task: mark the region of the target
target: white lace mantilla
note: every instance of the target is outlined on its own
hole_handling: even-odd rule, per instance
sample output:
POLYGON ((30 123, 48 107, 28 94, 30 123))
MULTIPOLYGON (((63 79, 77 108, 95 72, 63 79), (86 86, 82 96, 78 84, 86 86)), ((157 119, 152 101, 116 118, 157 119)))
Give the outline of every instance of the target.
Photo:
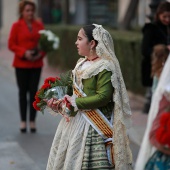
POLYGON ((119 63, 115 54, 114 50, 114 46, 112 38, 108 31, 104 29, 101 25, 93 24, 96 27, 93 31, 93 36, 94 38, 98 43, 96 47, 96 54, 103 59, 108 61, 106 63, 102 63, 107 65, 106 69, 110 69, 112 72, 112 76, 111 78, 112 84, 114 88, 113 100, 115 103, 114 108, 113 137, 114 150, 115 168, 117 170, 128 170, 132 169, 131 162, 132 164, 132 154, 129 145, 129 141, 125 130, 131 126, 131 110, 129 105, 129 101, 122 74, 120 68, 119 63), (109 62, 111 64, 106 64, 109 62))

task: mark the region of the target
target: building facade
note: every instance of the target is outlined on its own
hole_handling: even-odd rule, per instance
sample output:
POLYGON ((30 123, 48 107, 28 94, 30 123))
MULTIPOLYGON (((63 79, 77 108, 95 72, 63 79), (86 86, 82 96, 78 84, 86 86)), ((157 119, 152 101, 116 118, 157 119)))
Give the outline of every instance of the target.
MULTIPOLYGON (((126 13, 127 8, 129 4, 130 0, 34 0, 38 7, 38 13, 37 11, 38 16, 42 18, 43 22, 46 24, 58 24, 64 22, 69 24, 73 24, 80 25, 85 24, 96 23, 110 26, 115 27, 119 25, 119 23, 126 13)), ((13 22, 17 20, 18 16, 18 4, 19 0, 0 0, 0 30, 1 34, 8 34, 11 26, 13 22)), ((147 20, 146 16, 150 13, 149 5, 152 0, 139 0, 139 7, 136 12, 135 24, 142 26, 147 20)))

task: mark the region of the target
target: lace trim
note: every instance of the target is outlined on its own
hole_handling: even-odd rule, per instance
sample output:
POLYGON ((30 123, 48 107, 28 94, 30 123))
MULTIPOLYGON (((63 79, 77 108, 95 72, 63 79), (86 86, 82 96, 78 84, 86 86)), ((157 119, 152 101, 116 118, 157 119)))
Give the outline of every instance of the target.
POLYGON ((78 108, 76 104, 76 101, 75 101, 77 97, 75 94, 73 94, 70 99, 70 102, 71 104, 74 108, 75 113, 77 110, 78 112, 78 108))

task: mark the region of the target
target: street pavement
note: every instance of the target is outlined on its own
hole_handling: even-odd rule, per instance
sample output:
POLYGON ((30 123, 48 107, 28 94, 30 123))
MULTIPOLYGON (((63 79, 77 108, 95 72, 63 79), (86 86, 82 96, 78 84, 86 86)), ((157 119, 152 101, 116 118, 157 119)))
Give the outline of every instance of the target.
MULTIPOLYGON (((7 48, 7 37, 1 37, 0 42, 0 118, 1 116, 0 123, 0 170, 45 170, 51 145, 56 129, 61 117, 60 116, 54 117, 45 111, 44 115, 39 112, 37 116, 37 130, 38 130, 36 134, 32 134, 28 132, 27 134, 21 134, 19 130, 19 121, 18 98, 18 90, 16 84, 14 70, 12 66, 13 54, 7 48)), ((132 150, 134 161, 134 165, 136 160, 140 145, 142 140, 146 125, 147 119, 147 115, 142 113, 141 110, 143 106, 144 100, 142 96, 134 94, 128 90, 132 112, 132 116, 133 126, 129 131, 130 145, 132 150)), ((49 66, 46 59, 44 59, 44 65, 41 77, 40 86, 46 77, 53 76, 57 76, 62 71, 57 68, 53 68, 49 66)))

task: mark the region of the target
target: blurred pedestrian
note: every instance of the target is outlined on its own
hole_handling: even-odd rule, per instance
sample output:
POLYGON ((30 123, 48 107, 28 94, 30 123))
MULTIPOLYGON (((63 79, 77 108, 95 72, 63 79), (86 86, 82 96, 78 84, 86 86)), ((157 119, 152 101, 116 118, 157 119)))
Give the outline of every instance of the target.
POLYGON ((142 143, 140 149, 137 159, 135 170, 169 170, 170 168, 170 75, 170 55, 169 55, 164 67, 158 83, 158 87, 156 89, 152 99, 151 108, 149 112, 149 115, 146 129, 142 143))
MULTIPOLYGON (((69 117, 69 121, 66 121, 64 116, 61 120, 56 132, 51 149, 48 161, 47 170, 59 170, 63 169, 76 170, 84 169, 85 170, 101 169, 132 170, 132 156, 126 131, 130 124, 131 120, 131 112, 128 98, 119 63, 114 52, 113 41, 111 35, 100 25, 94 24, 85 26, 79 30, 77 37, 76 45, 79 56, 86 56, 78 60, 77 64, 72 72, 73 74, 73 95, 71 96, 66 95, 65 97, 74 108, 75 113, 69 117)), ((59 104, 60 100, 53 99, 47 100, 47 105, 55 111, 57 112, 59 107, 64 108, 59 104)), ((63 111, 62 114, 67 115, 63 111)))
POLYGON ((152 96, 157 86, 161 73, 167 58, 169 54, 169 50, 167 46, 162 44, 157 44, 159 45, 154 46, 152 55, 151 68, 151 77, 153 77, 152 90, 152 96))
POLYGON ((13 65, 15 68, 16 79, 19 91, 19 103, 21 123, 20 124, 20 131, 24 134, 27 130, 27 105, 29 104, 29 119, 30 131, 34 134, 36 131, 36 126, 35 122, 36 116, 36 112, 32 105, 36 91, 37 91, 38 85, 43 64, 43 58, 45 54, 44 52, 38 49, 38 43, 40 36, 38 32, 44 28, 43 24, 38 20, 36 20, 35 16, 36 6, 33 1, 25 0, 19 1, 19 18, 12 26, 9 37, 8 44, 9 49, 14 52, 14 56, 13 65), (29 94, 29 99, 27 98, 27 94, 29 94))
POLYGON ((143 86, 147 87, 146 97, 146 101, 143 112, 148 113, 150 107, 151 97, 152 96, 151 89, 152 84, 153 80, 151 76, 151 56, 153 49, 154 46, 158 44, 163 44, 167 46, 170 50, 170 2, 164 1, 166 2, 161 2, 156 12, 154 22, 145 24, 144 28, 142 30, 143 34, 142 45, 142 53, 143 57, 142 64, 142 82, 143 86))

